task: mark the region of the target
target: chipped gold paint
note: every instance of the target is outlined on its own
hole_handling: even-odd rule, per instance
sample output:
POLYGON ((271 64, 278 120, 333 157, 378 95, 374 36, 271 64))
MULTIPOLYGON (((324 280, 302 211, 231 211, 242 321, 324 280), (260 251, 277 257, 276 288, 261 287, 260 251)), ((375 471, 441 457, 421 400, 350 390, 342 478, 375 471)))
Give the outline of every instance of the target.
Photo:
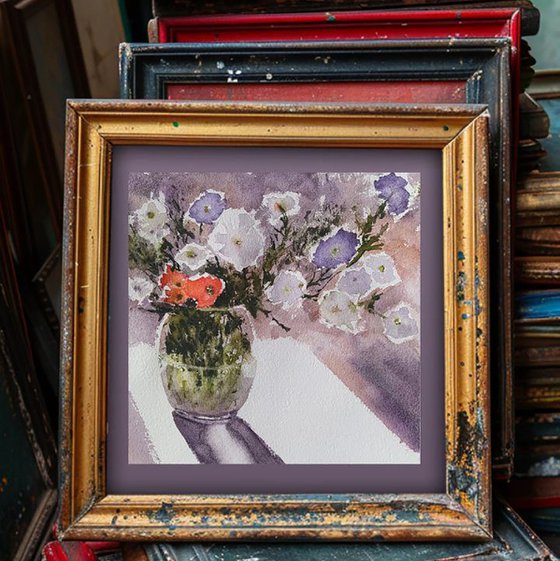
POLYGON ((63 347, 61 483, 60 535, 65 539, 98 540, 224 540, 266 538, 346 540, 351 539, 387 540, 490 539, 490 506, 488 406, 487 223, 487 116, 483 106, 448 106, 270 105, 141 101, 108 101, 104 102, 69 102, 67 117, 65 268, 63 304, 63 347), (263 495, 107 495, 105 481, 108 262, 109 194, 112 146, 116 144, 285 146, 385 148, 431 148, 441 150, 443 161, 446 456, 447 492, 439 494, 263 495), (461 291, 457 294, 457 279, 461 272, 461 291))

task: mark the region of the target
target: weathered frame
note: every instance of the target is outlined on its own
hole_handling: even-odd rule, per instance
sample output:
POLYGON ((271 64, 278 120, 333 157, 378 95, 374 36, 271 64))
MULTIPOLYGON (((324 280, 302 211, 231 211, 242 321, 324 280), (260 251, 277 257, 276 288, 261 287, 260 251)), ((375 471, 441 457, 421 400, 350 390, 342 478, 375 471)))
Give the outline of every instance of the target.
MULTIPOLYGON (((4 447, 2 460, 3 480, 0 485, 4 491, 3 508, 6 513, 16 510, 23 514, 33 513, 25 526, 12 528, 13 548, 11 560, 23 561, 40 556, 39 550, 51 531, 57 502, 56 471, 57 460, 55 440, 51 428, 47 408, 40 390, 29 342, 23 322, 23 308, 12 250, 9 243, 9 228, 3 207, 0 213, 0 375, 2 379, 2 391, 13 404, 14 411, 24 425, 32 457, 24 456, 26 449, 23 445, 21 456, 17 457, 16 450, 4 447), (24 486, 24 481, 32 490, 37 482, 39 487, 33 493, 17 498, 15 490, 24 486), (16 472, 20 485, 8 479, 16 472), (30 471, 35 469, 37 478, 30 481, 30 471)), ((14 429, 12 425, 2 427, 3 436, 14 429)), ((7 552, 12 548, 2 547, 2 552, 7 552)), ((8 178, 1 178, 0 182, 8 182, 8 178)), ((0 148, 0 161, 3 155, 0 148)))
POLYGON ((510 37, 517 51, 520 42, 521 12, 520 8, 507 8, 451 10, 444 7, 429 11, 416 8, 397 11, 393 9, 374 11, 342 11, 293 14, 276 13, 156 17, 149 22, 148 28, 150 43, 278 41, 321 40, 360 40, 407 39, 461 37, 510 37))
POLYGON ((556 99, 560 97, 560 69, 549 69, 545 70, 537 70, 531 81, 528 92, 534 99, 556 99))
POLYGON ((458 539, 482 540, 491 539, 488 348, 487 113, 484 106, 433 106, 285 105, 112 101, 72 101, 68 104, 63 314, 63 352, 60 537, 68 539, 168 540, 172 539, 221 540, 278 538, 285 539, 370 539, 409 540, 458 539), (443 159, 446 461, 446 493, 421 495, 155 495, 131 496, 107 495, 105 483, 109 223, 112 147, 116 144, 247 146, 431 148, 441 150, 443 159))
POLYGON ((447 40, 325 42, 206 44, 124 44, 121 48, 121 96, 125 98, 148 99, 164 99, 167 83, 235 85, 253 83, 262 85, 273 83, 300 84, 310 92, 313 86, 328 82, 346 83, 375 81, 380 82, 420 81, 424 82, 466 81, 466 102, 488 104, 491 148, 490 161, 491 206, 492 296, 494 303, 491 316, 493 340, 492 370, 493 418, 493 465, 497 474, 508 477, 511 472, 514 444, 512 318, 512 240, 511 187, 512 153, 511 132, 510 47, 508 39, 455 39, 447 40))
POLYGON ((331 22, 337 15, 339 11, 373 10, 377 11, 386 10, 405 12, 422 9, 428 19, 431 11, 444 9, 454 9, 462 11, 468 9, 497 9, 514 5, 522 7, 523 35, 534 35, 538 32, 539 24, 539 12, 526 0, 490 0, 481 4, 481 0, 416 0, 412 6, 410 1, 404 0, 361 0, 358 6, 354 0, 330 0, 328 7, 329 11, 325 11, 326 6, 322 0, 285 0, 281 2, 274 0, 262 0, 257 3, 247 0, 239 0, 233 7, 231 2, 223 0, 152 0, 152 12, 155 17, 162 16, 172 17, 183 16, 215 16, 237 14, 249 15, 254 14, 278 14, 289 13, 293 19, 313 13, 321 13, 327 22, 331 22))

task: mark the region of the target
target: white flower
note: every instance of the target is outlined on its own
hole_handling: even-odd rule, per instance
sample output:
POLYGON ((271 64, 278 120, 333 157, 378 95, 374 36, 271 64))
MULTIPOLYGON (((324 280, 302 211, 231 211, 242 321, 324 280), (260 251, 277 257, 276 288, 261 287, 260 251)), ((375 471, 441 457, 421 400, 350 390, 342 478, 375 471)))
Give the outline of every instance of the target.
POLYGON ((146 278, 142 276, 138 275, 134 275, 128 279, 128 295, 129 299, 136 302, 140 302, 147 298, 152 292, 154 288, 154 284, 146 278))
POLYGON ((154 199, 153 196, 140 207, 135 213, 137 220, 138 227, 151 230, 163 227, 167 221, 167 211, 165 205, 165 200, 161 192, 158 199, 154 199))
POLYGON ((299 199, 300 201, 300 194, 293 192, 287 191, 285 192, 275 192, 264 195, 263 199, 262 206, 269 210, 270 216, 269 220, 271 224, 277 224, 283 215, 291 216, 296 215, 300 209, 299 199))
POLYGON ((300 272, 296 271, 281 271, 275 279, 273 284, 266 290, 266 294, 270 301, 275 304, 282 304, 282 308, 287 309, 300 305, 306 288, 306 281, 300 272))
POLYGON ((372 275, 362 266, 357 267, 352 267, 347 269, 342 272, 337 283, 337 289, 350 295, 359 297, 363 297, 373 290, 373 286, 372 275))
POLYGON ((175 261, 183 268, 193 272, 198 270, 204 266, 212 255, 210 251, 201 245, 194 243, 188 243, 175 255, 175 261))
POLYGON ((149 230, 147 229, 142 231, 138 230, 138 234, 154 246, 159 247, 165 237, 169 235, 171 231, 167 225, 165 225, 158 229, 149 230))
POLYGON ((370 254, 364 257, 361 262, 366 271, 370 274, 372 281, 372 289, 381 289, 398 284, 401 280, 398 274, 393 260, 389 255, 384 252, 379 252, 381 253, 370 254))
POLYGON ((264 254, 265 240, 260 223, 254 216, 254 212, 250 213, 243 209, 226 209, 217 220, 213 229, 208 238, 208 244, 215 254, 234 266, 236 270, 241 271, 250 266, 255 265, 258 259, 264 254))
POLYGON ((163 237, 169 234, 170 230, 167 224, 167 213, 164 196, 161 192, 158 199, 154 199, 153 196, 135 211, 136 224, 139 235, 154 245, 161 243, 163 237))
POLYGON ((418 324, 411 306, 402 302, 386 313, 383 321, 384 325, 384 334, 394 343, 399 344, 413 339, 417 337, 419 333, 418 324))
POLYGON ((359 321, 361 317, 359 308, 357 304, 351 296, 343 292, 336 290, 332 290, 322 294, 319 299, 320 322, 330 327, 334 327, 352 333, 356 333, 360 331, 359 321))

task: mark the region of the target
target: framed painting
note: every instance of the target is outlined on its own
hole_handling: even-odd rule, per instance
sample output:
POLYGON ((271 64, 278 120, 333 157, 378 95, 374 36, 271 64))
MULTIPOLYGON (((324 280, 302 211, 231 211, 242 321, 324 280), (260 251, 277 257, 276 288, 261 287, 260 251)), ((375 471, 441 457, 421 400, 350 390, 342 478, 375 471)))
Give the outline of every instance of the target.
POLYGON ((512 330, 511 288, 512 284, 511 243, 511 174, 509 42, 505 39, 457 39, 450 44, 448 40, 400 41, 370 41, 330 43, 205 44, 123 45, 121 52, 122 97, 149 99, 232 100, 341 102, 484 103, 489 106, 491 147, 490 178, 492 187, 491 220, 492 275, 495 307, 492 311, 493 339, 492 369, 493 373, 493 450, 496 473, 506 477, 510 474, 513 451, 512 330))
POLYGON ((191 540, 283 539, 486 540, 491 538, 488 373, 488 115, 481 105, 411 106, 201 103, 158 101, 70 101, 68 108, 66 222, 64 258, 62 427, 60 535, 62 539, 191 540))

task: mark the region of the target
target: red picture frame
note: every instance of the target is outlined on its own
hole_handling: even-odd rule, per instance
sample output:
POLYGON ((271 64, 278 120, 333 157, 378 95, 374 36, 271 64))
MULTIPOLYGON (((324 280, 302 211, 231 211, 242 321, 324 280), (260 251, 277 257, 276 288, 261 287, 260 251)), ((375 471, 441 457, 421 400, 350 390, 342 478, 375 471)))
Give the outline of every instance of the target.
MULTIPOLYGON (((510 66, 512 89, 512 146, 517 146, 519 126, 519 106, 521 59, 522 11, 518 8, 495 9, 379 11, 273 14, 246 14, 172 17, 157 17, 150 21, 149 28, 150 41, 161 43, 214 43, 274 41, 326 41, 427 39, 458 38, 508 38, 511 42, 510 66)), ((268 96, 265 88, 260 91, 259 99, 276 99, 275 91, 270 91, 268 96)), ((185 99, 180 94, 169 99, 185 99)), ((515 150, 512 169, 515 169, 515 150)))
POLYGON ((508 8, 504 9, 384 11, 235 15, 190 16, 180 17, 159 17, 151 20, 149 30, 151 42, 167 43, 190 42, 216 42, 301 41, 382 40, 461 38, 509 38, 512 44, 511 57, 511 70, 514 93, 519 93, 520 47, 522 31, 520 9, 508 8))

